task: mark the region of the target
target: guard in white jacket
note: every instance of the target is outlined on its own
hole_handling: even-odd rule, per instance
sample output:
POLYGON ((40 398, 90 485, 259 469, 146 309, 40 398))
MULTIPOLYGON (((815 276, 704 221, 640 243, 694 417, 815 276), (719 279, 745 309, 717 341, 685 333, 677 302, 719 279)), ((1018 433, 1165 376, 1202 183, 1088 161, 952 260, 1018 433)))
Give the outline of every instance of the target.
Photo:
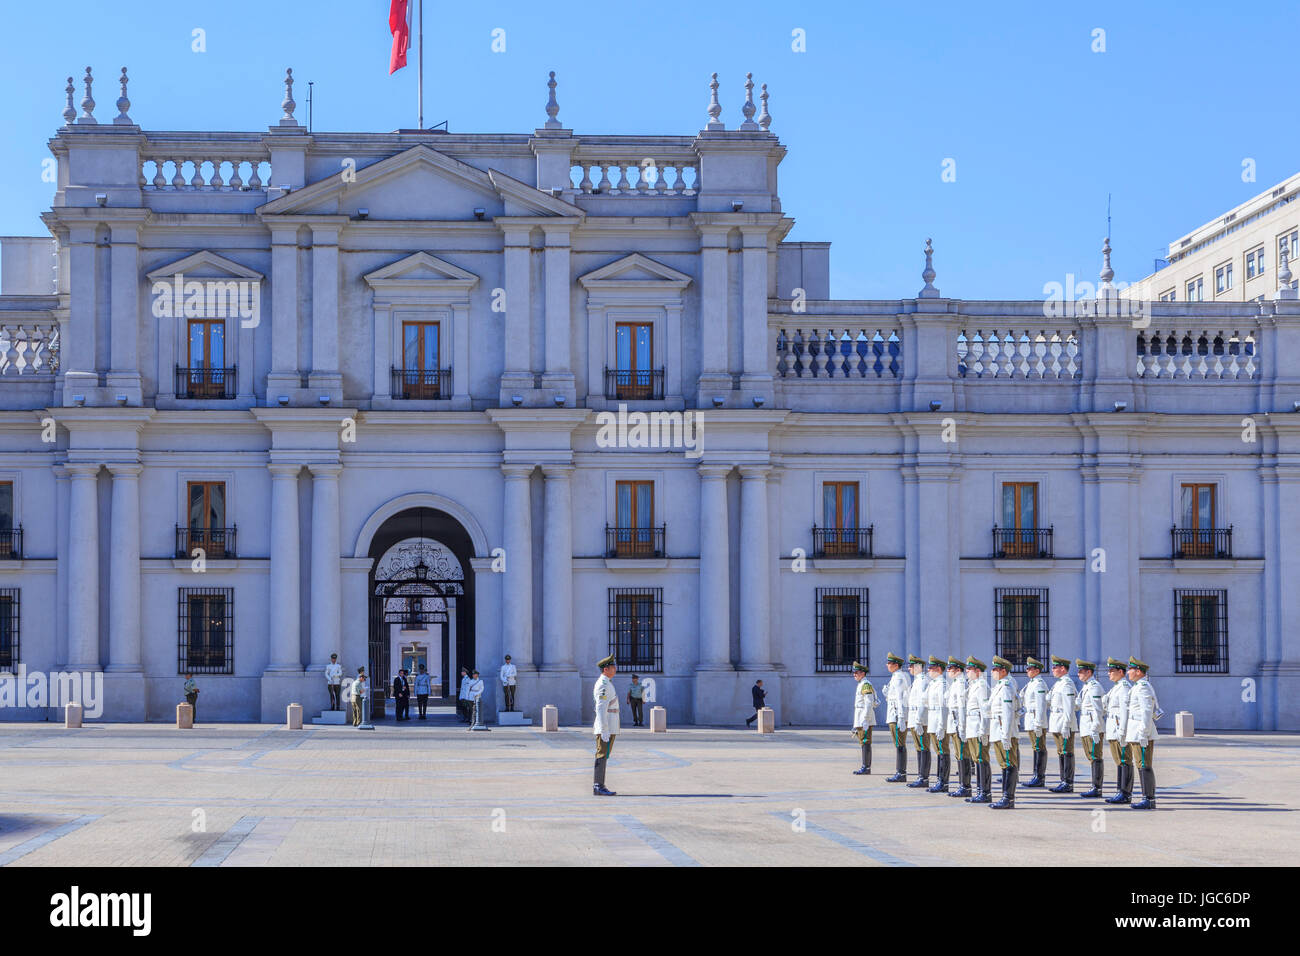
POLYGON ((926 791, 932 793, 947 792, 951 766, 950 753, 946 744, 948 684, 944 669, 944 662, 932 654, 928 660, 928 680, 925 721, 927 752, 933 751, 936 757, 936 780, 926 791))
POLYGON ((1027 680, 1022 696, 1024 709, 1024 728, 1027 733, 1031 747, 1032 769, 1032 778, 1023 785, 1026 789, 1044 787, 1046 772, 1046 742, 1049 714, 1047 685, 1041 676, 1044 664, 1032 657, 1028 657, 1025 664, 1027 680))
POLYGON ((965 749, 965 724, 968 683, 963 672, 962 662, 950 655, 947 668, 948 682, 947 715, 945 731, 946 741, 946 751, 950 760, 953 756, 957 757, 959 772, 959 787, 949 795, 964 797, 970 795, 970 760, 965 749))
POLYGON ((869 775, 871 771, 871 738, 877 703, 877 697, 874 688, 867 678, 867 666, 859 662, 853 662, 853 675, 855 679, 854 707, 852 731, 860 745, 862 761, 861 767, 853 773, 859 775, 869 775))
POLYGON ((1091 775, 1091 788, 1079 796, 1085 798, 1099 798, 1103 796, 1104 762, 1101 746, 1105 724, 1103 688, 1095 676, 1095 663, 1076 658, 1075 664, 1081 683, 1079 694, 1079 733, 1085 754, 1090 763, 1091 775))
POLYGON ((1057 743, 1058 755, 1059 781, 1057 786, 1048 789, 1054 793, 1072 793, 1075 768, 1075 735, 1078 727, 1076 713, 1078 707, 1077 688, 1069 673, 1069 661, 1054 655, 1051 659, 1053 676, 1057 679, 1049 694, 1049 729, 1057 743))
POLYGON ((1128 663, 1128 677, 1134 683, 1130 692, 1125 737, 1129 750, 1129 760, 1140 777, 1143 794, 1143 800, 1131 804, 1133 809, 1155 809, 1155 778, 1153 766, 1154 748, 1157 732, 1155 721, 1161 713, 1156 695, 1148 677, 1149 668, 1146 663, 1131 656, 1128 663))
POLYGON ((899 656, 891 652, 887 654, 886 666, 891 676, 886 689, 887 721, 891 734, 891 738, 896 751, 896 770, 894 774, 886 778, 886 782, 906 782, 907 753, 905 737, 906 733, 907 703, 910 693, 910 678, 902 669, 905 661, 899 656))
POLYGON ((595 713, 593 731, 596 737, 596 748, 593 795, 614 796, 616 792, 606 789, 605 784, 607 763, 616 734, 620 731, 618 696, 612 679, 616 671, 616 660, 611 654, 596 663, 602 675, 596 680, 593 690, 595 713))
POLYGON ((511 656, 507 654, 504 658, 504 662, 499 673, 499 678, 502 685, 505 709, 508 713, 514 711, 515 699, 517 687, 517 667, 512 662, 511 656))
POLYGON ((928 786, 931 762, 925 739, 926 704, 929 679, 924 670, 924 661, 916 655, 909 655, 908 660, 909 671, 912 677, 908 700, 908 731, 917 752, 918 766, 918 778, 906 785, 910 788, 923 788, 928 786))
POLYGON ((1131 802, 1133 775, 1125 741, 1125 731, 1127 723, 1129 697, 1132 685, 1125 675, 1125 664, 1123 660, 1112 657, 1107 660, 1109 680, 1113 683, 1105 698, 1105 736, 1116 767, 1116 793, 1107 799, 1106 803, 1127 804, 1131 802))
POLYGON ((992 673, 996 682, 990 695, 990 742, 1002 770, 1002 799, 989 805, 995 809, 1013 809, 1019 762, 1018 714, 1020 705, 1020 696, 1014 680, 1010 675, 1011 663, 1003 657, 995 656, 992 661, 992 673))
POLYGON ((967 753, 975 773, 975 793, 965 798, 966 802, 991 803, 991 769, 989 761, 989 713, 990 687, 984 675, 986 666, 982 660, 969 656, 966 662, 966 673, 968 685, 965 732, 967 753))
POLYGON ((330 662, 325 666, 324 673, 330 703, 329 710, 342 710, 341 688, 343 669, 338 662, 338 655, 335 653, 330 655, 330 662))

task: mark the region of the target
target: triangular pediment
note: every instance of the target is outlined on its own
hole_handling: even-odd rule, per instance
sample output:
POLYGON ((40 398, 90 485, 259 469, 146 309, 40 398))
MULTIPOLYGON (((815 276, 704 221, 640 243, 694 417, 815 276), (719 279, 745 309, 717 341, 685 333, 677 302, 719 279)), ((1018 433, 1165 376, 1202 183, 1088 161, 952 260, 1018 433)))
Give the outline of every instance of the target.
POLYGON ((506 215, 531 215, 542 216, 585 217, 585 213, 578 207, 509 176, 498 170, 490 169, 488 173, 489 178, 504 202, 506 215))
POLYGON ((265 278, 262 274, 211 251, 203 250, 155 269, 145 275, 150 282, 170 280, 178 273, 192 278, 230 278, 261 281, 265 278))
POLYGON ((444 260, 425 252, 418 252, 365 275, 364 280, 375 289, 415 283, 424 283, 467 289, 471 288, 479 281, 479 277, 444 260))
POLYGON ((579 281, 588 289, 611 288, 655 288, 665 290, 682 289, 691 282, 691 277, 638 253, 634 253, 606 265, 581 277, 579 281))

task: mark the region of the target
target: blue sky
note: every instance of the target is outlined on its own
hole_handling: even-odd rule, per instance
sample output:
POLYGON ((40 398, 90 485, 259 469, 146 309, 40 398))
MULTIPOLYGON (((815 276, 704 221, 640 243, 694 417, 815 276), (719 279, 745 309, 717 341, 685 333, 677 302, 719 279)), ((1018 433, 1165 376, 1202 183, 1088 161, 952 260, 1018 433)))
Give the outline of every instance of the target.
MULTIPOLYGON (((1117 278, 1132 281, 1145 275, 1171 239, 1300 169, 1295 29, 1298 1, 1244 5, 1202 2, 1040 3, 713 2, 657 0, 611 5, 516 2, 453 4, 425 0, 425 125, 447 120, 456 132, 527 132, 545 122, 546 71, 558 71, 560 119, 577 133, 692 134, 706 122, 709 73, 719 72, 724 123, 739 125, 745 71, 769 85, 774 131, 790 151, 781 168, 782 206, 797 222, 790 239, 832 241, 832 295, 842 298, 910 298, 921 286, 923 240, 934 237, 938 286, 948 297, 1040 299, 1044 282, 1096 278, 1110 192, 1117 278), (505 29, 506 52, 491 52, 493 29, 505 29), (1257 182, 1242 182, 1242 161, 1255 160, 1257 182), (806 32, 806 53, 791 50, 795 29, 806 32), (945 159, 955 160, 955 182, 940 179, 945 159), (1092 52, 1097 28, 1105 30, 1105 52, 1092 52)), ((61 123, 65 78, 95 67, 97 116, 111 120, 119 67, 129 67, 133 118, 146 129, 260 129, 278 119, 284 66, 294 67, 300 116, 305 119, 306 81, 315 81, 315 127, 323 131, 385 131, 414 125, 415 65, 388 76, 387 0, 264 0, 257 4, 67 1, 56 4, 8 4, 0 47, 0 81, 7 92, 0 160, 0 235, 36 235, 54 188, 39 178, 48 140, 61 123), (206 30, 206 53, 191 51, 193 29, 206 30)))

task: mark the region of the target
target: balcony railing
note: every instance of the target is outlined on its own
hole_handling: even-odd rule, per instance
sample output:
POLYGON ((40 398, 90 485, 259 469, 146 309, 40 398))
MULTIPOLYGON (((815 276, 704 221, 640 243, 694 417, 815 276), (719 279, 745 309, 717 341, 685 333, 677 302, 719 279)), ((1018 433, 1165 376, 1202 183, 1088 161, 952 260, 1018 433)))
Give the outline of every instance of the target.
POLYGON ((192 399, 233 399, 237 393, 237 368, 207 368, 203 367, 189 368, 176 367, 175 392, 177 396, 192 399))
POLYGON ((1053 528, 1001 528, 993 526, 993 546, 992 557, 997 558, 1017 558, 1048 559, 1053 557, 1053 528))
POLYGON ((1172 546, 1172 558, 1177 559, 1214 558, 1232 558, 1232 526, 1225 529, 1199 529, 1171 528, 1172 546))
POLYGON ((452 369, 405 369, 393 368, 391 372, 392 376, 392 398, 410 400, 444 400, 452 398, 452 369))
POLYGON ((615 400, 662 400, 664 396, 664 370, 621 370, 605 368, 605 398, 615 400))
POLYGON ((10 559, 17 560, 22 558, 22 541, 23 532, 21 526, 15 529, 0 530, 0 560, 10 559))
POLYGON ((837 558, 870 557, 873 553, 873 535, 874 525, 863 528, 820 528, 814 525, 812 529, 814 558, 837 558))
POLYGON ((666 556, 665 543, 665 534, 666 526, 652 527, 613 527, 606 525, 606 556, 610 558, 657 558, 666 556))
POLYGON ((176 530, 176 558, 192 558, 194 549, 201 548, 206 558, 233 558, 237 557, 236 546, 237 527, 223 528, 191 528, 177 525, 176 530))

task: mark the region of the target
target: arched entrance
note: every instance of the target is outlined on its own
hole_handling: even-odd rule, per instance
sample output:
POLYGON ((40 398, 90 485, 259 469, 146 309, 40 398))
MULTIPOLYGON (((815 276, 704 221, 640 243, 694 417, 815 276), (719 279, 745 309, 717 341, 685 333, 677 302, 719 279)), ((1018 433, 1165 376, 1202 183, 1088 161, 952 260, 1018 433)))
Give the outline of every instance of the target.
POLYGON ((455 697, 459 685, 458 668, 465 665, 473 669, 475 650, 474 575, 469 562, 475 551, 469 534, 455 518, 443 511, 427 507, 413 507, 389 516, 376 530, 369 544, 369 556, 374 559, 369 577, 369 629, 368 654, 376 717, 381 717, 398 669, 423 661, 439 679, 433 690, 445 697, 455 697))

